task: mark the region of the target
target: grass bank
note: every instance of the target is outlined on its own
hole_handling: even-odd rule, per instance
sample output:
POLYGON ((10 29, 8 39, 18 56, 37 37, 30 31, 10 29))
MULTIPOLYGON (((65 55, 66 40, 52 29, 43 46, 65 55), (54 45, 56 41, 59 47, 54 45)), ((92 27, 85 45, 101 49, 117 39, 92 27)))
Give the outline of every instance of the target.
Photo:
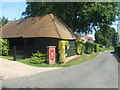
MULTIPOLYGON (((75 58, 63 65, 58 64, 52 65, 44 64, 46 63, 40 64, 33 64, 29 63, 29 59, 17 59, 16 61, 26 64, 31 66, 40 67, 67 67, 80 64, 87 61, 94 59, 95 57, 99 55, 99 53, 96 53, 92 54, 85 54, 78 56, 80 57, 75 58)), ((8 60, 13 60, 13 57, 9 56, 0 56, 1 58, 10 59, 8 60)))

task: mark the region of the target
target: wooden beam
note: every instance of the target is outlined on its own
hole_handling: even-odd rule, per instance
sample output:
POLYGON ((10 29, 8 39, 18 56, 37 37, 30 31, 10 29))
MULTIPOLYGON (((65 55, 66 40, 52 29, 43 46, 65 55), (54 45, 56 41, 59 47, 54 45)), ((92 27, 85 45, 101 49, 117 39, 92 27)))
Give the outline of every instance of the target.
POLYGON ((24 53, 23 54, 25 60, 26 57, 26 39, 23 39, 24 49, 24 53))
POLYGON ((14 46, 14 51, 13 60, 16 61, 16 46, 14 46))

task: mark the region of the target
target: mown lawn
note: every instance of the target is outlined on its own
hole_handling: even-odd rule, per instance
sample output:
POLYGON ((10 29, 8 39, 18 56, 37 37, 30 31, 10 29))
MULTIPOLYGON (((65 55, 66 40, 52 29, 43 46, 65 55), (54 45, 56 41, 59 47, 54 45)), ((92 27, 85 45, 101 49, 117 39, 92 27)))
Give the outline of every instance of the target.
MULTIPOLYGON (((16 61, 26 64, 31 66, 40 67, 67 67, 80 64, 87 61, 94 59, 95 57, 99 55, 99 53, 96 53, 92 54, 88 54, 80 55, 79 57, 75 58, 63 65, 58 64, 52 65, 44 64, 46 63, 40 64, 33 64, 29 63, 29 59, 17 59, 16 61)), ((13 57, 9 56, 0 56, 0 58, 5 58, 6 59, 13 60, 13 57)))

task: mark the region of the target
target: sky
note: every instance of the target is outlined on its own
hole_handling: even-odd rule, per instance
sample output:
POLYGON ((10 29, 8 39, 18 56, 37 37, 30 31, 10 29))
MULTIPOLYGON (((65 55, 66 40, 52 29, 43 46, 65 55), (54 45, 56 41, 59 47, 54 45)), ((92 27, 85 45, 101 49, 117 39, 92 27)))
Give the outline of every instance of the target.
POLYGON ((0 13, 1 11, 0 16, 5 16, 5 17, 9 19, 7 20, 14 20, 14 18, 19 19, 21 17, 23 16, 21 15, 23 11, 24 12, 27 5, 26 6, 26 2, 2 2, 0 5, 2 4, 2 11, 0 8, 0 13))
MULTIPOLYGON (((16 20, 22 17, 22 15, 21 15, 23 11, 24 13, 26 6, 27 6, 25 1, 23 0, 20 1, 22 2, 18 2, 21 0, 12 0, 12 2, 8 2, 11 0, 4 0, 4 3, 3 1, 1 2, 0 3, 0 17, 5 16, 7 18, 9 19, 7 20, 14 20, 16 17, 16 20)), ((113 26, 116 30, 117 32, 117 23, 119 22, 115 22, 114 24, 113 22, 112 28, 113 26)), ((95 32, 93 32, 93 34, 87 35, 94 38, 94 36, 95 32)))

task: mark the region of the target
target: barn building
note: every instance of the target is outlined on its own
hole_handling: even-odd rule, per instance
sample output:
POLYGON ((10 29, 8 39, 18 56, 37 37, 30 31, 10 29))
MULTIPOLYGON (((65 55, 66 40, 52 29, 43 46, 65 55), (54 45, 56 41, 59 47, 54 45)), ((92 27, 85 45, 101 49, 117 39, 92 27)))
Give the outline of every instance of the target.
POLYGON ((47 46, 56 46, 56 54, 58 54, 58 44, 59 40, 66 40, 73 41, 77 39, 77 37, 68 26, 63 23, 62 21, 52 14, 47 14, 49 15, 38 17, 32 17, 18 21, 16 21, 10 22, 3 26, 0 31, 2 32, 1 38, 8 39, 10 42, 10 48, 9 55, 13 55, 13 47, 16 46, 17 55, 21 57, 25 57, 25 58, 29 57, 34 53, 38 51, 42 52, 43 53, 47 53, 47 46))

